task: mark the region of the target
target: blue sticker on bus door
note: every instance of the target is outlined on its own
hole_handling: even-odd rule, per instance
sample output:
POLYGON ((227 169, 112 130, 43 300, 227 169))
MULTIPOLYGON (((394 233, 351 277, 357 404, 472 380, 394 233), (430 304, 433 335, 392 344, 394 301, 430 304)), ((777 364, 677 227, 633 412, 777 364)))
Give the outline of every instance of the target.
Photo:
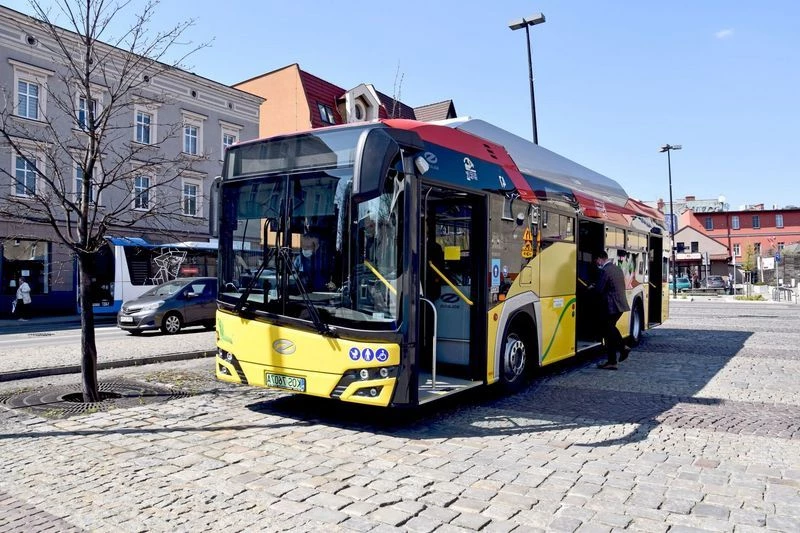
POLYGON ((389 355, 388 351, 384 348, 379 348, 375 353, 375 357, 377 361, 381 362, 385 362, 389 359, 389 355))
POLYGON ((491 287, 499 287, 500 283, 501 260, 496 258, 491 259, 491 287))
POLYGON ((354 347, 349 350, 349 356, 353 361, 357 361, 360 357, 360 352, 358 348, 354 347))
POLYGON ((363 360, 367 362, 372 361, 372 360, 374 356, 374 351, 370 348, 364 348, 362 352, 362 356, 363 360))

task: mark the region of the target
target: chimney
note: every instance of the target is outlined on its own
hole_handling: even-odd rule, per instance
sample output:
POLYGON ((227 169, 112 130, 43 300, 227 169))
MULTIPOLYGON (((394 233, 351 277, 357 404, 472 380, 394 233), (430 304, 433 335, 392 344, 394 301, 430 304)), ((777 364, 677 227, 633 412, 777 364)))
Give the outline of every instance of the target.
POLYGON ((665 205, 664 200, 661 198, 659 198, 657 202, 657 208, 660 212, 664 213, 664 209, 665 205))
POLYGON ((694 195, 690 196, 687 195, 685 198, 686 203, 687 202, 691 202, 696 200, 695 196, 694 195))

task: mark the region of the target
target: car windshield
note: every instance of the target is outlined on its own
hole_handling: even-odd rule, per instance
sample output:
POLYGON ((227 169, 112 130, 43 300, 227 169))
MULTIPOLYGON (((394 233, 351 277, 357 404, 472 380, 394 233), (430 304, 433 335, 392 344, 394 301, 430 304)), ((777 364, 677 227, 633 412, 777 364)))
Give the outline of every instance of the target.
POLYGON ((177 292, 186 285, 186 281, 172 281, 155 287, 147 291, 142 295, 143 297, 160 296, 171 296, 177 292))

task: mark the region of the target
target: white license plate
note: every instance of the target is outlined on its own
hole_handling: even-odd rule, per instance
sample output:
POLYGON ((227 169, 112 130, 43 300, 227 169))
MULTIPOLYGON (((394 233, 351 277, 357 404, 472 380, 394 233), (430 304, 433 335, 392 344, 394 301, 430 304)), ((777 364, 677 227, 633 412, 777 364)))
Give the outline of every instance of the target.
POLYGON ((129 316, 121 316, 120 319, 120 323, 132 323, 134 322, 134 318, 129 316))
POLYGON ((306 388, 306 382, 305 378, 276 374, 266 373, 266 386, 301 392, 305 392, 306 388))

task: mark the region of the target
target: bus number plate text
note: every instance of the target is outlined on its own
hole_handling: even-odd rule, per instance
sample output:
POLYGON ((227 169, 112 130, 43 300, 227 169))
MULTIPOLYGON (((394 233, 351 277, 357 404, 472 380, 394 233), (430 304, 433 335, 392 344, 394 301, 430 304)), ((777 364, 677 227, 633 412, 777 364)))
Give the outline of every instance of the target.
POLYGON ((296 377, 278 374, 266 373, 266 386, 301 392, 305 392, 306 388, 306 382, 305 378, 296 377))

